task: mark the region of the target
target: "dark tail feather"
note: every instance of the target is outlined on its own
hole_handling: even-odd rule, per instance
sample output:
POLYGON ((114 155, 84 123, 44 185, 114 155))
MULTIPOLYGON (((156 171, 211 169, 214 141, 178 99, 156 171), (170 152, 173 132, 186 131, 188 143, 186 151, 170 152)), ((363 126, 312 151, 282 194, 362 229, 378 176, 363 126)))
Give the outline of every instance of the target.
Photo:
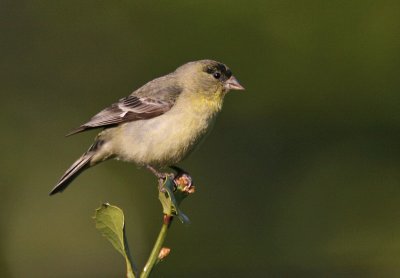
POLYGON ((93 156, 96 152, 94 151, 89 150, 88 152, 83 155, 76 161, 73 164, 64 174, 60 179, 56 186, 52 189, 49 195, 53 195, 66 189, 67 186, 82 172, 86 169, 90 167, 90 161, 93 156))
POLYGON ((75 134, 79 133, 88 129, 90 129, 90 127, 87 127, 83 125, 79 127, 74 129, 74 130, 71 131, 67 134, 64 136, 68 137, 75 134))

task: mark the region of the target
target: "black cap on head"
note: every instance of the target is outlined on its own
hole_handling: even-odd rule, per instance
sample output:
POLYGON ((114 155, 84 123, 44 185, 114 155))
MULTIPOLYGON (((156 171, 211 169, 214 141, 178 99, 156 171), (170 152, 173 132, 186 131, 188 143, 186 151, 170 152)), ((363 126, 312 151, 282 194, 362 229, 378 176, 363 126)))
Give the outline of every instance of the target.
POLYGON ((224 81, 228 80, 232 75, 232 73, 230 69, 223 64, 215 61, 210 61, 209 63, 205 65, 204 70, 206 72, 214 76, 214 78, 224 81))

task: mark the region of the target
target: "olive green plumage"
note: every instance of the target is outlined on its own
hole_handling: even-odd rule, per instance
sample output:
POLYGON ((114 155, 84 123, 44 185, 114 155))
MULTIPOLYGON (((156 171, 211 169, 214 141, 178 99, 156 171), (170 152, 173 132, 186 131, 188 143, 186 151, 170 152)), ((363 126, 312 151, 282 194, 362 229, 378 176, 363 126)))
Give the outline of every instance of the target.
POLYGON ((135 163, 140 166, 145 165, 156 167, 170 166, 179 162, 189 154, 210 130, 217 114, 221 110, 224 96, 230 89, 239 90, 244 89, 224 64, 211 60, 200 60, 182 65, 173 72, 162 77, 154 79, 135 91, 127 97, 121 99, 92 117, 87 123, 72 131, 69 135, 96 128, 105 128, 98 135, 94 143, 65 173, 50 193, 51 195, 64 190, 82 171, 103 161, 112 158, 135 163))

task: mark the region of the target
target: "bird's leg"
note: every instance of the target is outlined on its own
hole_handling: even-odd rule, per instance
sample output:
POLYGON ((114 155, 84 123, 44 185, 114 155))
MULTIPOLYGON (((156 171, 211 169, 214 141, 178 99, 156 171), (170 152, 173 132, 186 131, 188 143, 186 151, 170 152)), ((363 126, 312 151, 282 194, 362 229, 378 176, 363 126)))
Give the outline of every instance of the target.
POLYGON ((146 165, 146 168, 152 172, 158 179, 165 179, 167 174, 166 173, 162 173, 158 171, 153 167, 149 165, 146 165))
POLYGON ((146 165, 146 168, 149 170, 157 177, 158 181, 158 186, 160 191, 162 192, 166 191, 163 188, 164 181, 165 181, 169 174, 165 173, 162 173, 158 171, 153 167, 149 165, 146 165))
POLYGON ((159 189, 160 191, 164 191, 163 186, 163 184, 165 180, 168 176, 173 178, 174 182, 176 186, 180 185, 184 187, 184 191, 191 191, 192 188, 194 190, 192 177, 185 171, 179 167, 175 166, 170 166, 170 168, 177 172, 175 174, 167 173, 163 173, 158 171, 153 167, 150 165, 146 165, 146 168, 149 170, 157 177, 159 185, 159 189))

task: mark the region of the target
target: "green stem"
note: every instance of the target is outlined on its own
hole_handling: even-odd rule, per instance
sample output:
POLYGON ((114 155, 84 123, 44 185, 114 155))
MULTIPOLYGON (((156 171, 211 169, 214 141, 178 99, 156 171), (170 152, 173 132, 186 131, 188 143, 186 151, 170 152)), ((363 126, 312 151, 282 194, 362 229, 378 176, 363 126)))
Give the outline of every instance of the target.
POLYGON ((150 274, 154 266, 155 266, 159 259, 158 257, 166 237, 168 230, 169 227, 171 223, 173 216, 165 214, 164 213, 163 223, 157 239, 152 250, 147 262, 141 274, 140 273, 140 278, 144 278, 149 277, 150 274))

